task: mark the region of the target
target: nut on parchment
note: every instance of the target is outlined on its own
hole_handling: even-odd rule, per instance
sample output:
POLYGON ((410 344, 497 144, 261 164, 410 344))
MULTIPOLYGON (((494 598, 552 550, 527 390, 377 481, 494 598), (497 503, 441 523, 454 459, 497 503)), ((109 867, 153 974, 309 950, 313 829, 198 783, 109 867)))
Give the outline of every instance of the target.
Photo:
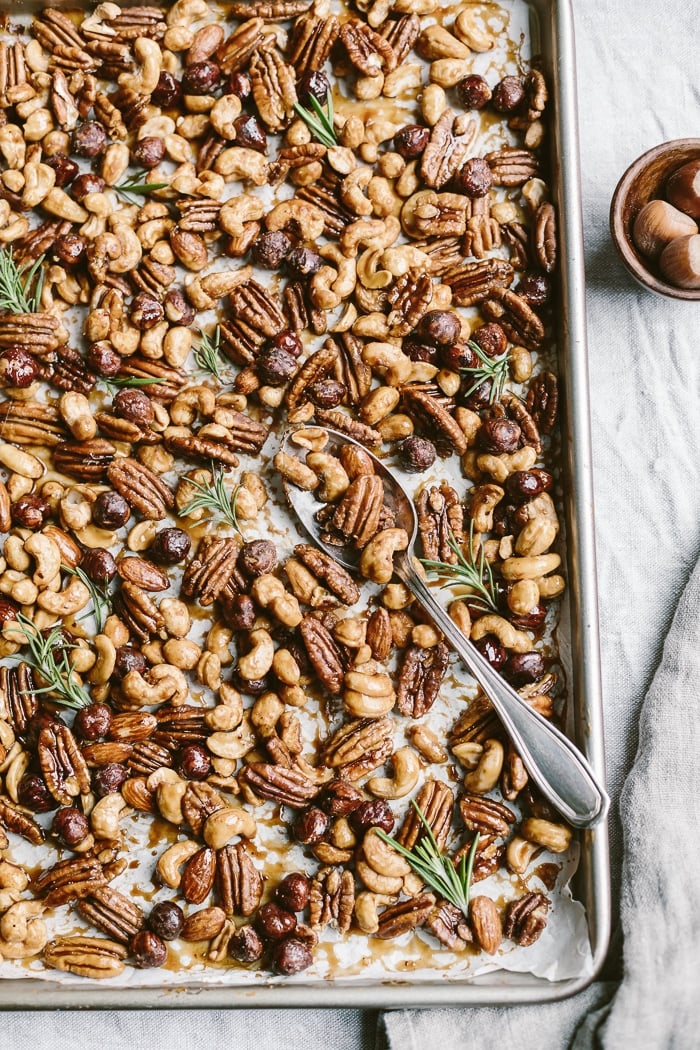
POLYGON ((218 899, 226 915, 235 915, 248 916, 254 913, 260 902, 263 889, 263 877, 242 842, 228 845, 217 851, 216 860, 216 884, 218 899))
POLYGON ((550 905, 550 901, 543 893, 531 892, 516 900, 509 902, 506 908, 506 917, 504 925, 504 935, 512 940, 522 947, 529 946, 538 939, 546 927, 547 923, 547 915, 550 905))
POLYGON ((446 645, 441 642, 437 645, 427 649, 419 646, 411 646, 404 651, 397 688, 397 707, 404 716, 419 718, 428 712, 435 701, 448 664, 449 651, 446 645))
POLYGON ((309 921, 312 929, 319 930, 330 924, 336 927, 341 934, 347 932, 351 924, 355 898, 354 878, 351 872, 337 867, 321 867, 311 882, 309 904, 309 921))
POLYGON ((99 930, 120 943, 127 944, 144 927, 145 919, 142 911, 130 898, 108 885, 96 889, 88 896, 78 903, 77 910, 80 915, 99 930))
POLYGON ((381 939, 389 939, 401 936, 424 924, 435 905, 436 899, 432 893, 426 892, 384 909, 379 916, 378 929, 374 935, 381 939))
POLYGON ((55 939, 45 949, 43 955, 44 962, 50 967, 94 979, 105 979, 119 976, 123 971, 128 952, 124 945, 112 940, 88 936, 68 936, 55 939))

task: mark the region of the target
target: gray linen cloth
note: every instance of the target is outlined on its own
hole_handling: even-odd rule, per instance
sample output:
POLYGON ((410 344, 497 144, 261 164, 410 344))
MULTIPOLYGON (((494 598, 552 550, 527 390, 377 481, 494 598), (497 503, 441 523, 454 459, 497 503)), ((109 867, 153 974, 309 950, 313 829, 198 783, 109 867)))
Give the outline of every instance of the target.
MULTIPOLYGON (((636 754, 641 709, 679 599, 699 555, 698 503, 700 459, 698 305, 661 299, 636 287, 615 256, 608 234, 608 207, 618 177, 641 152, 662 141, 699 134, 700 96, 697 3, 677 0, 572 0, 576 25, 598 548, 608 775, 615 808, 611 819, 614 899, 619 900, 623 850, 619 796, 636 754)), ((689 855, 696 830, 697 787, 682 782, 698 752, 693 693, 684 687, 697 643, 692 634, 692 595, 689 589, 675 623, 686 635, 685 647, 669 637, 663 669, 663 693, 654 686, 645 709, 640 760, 624 794, 625 809, 639 806, 656 820, 650 829, 644 817, 629 824, 624 896, 626 980, 604 1018, 595 1011, 612 997, 616 986, 598 984, 569 1003, 523 1009, 387 1015, 379 1030, 399 1050, 423 1043, 449 1050, 478 1045, 564 1050, 578 1029, 578 1050, 593 1040, 584 1030, 598 1028, 604 1047, 687 1050, 700 1046, 700 1002, 681 994, 700 967, 690 955, 699 939, 695 872, 700 859, 689 855), (657 1029, 654 1018, 674 1014, 675 1032, 657 1029), (648 732, 662 715, 667 732, 648 732), (631 882, 632 855, 641 878, 631 882), (692 1022, 682 1008, 697 1010, 692 1022), (650 805, 660 791, 667 797, 650 805)), ((63 1014, 3 1014, 1 1045, 17 1050, 85 1050, 99 1042, 113 1050, 177 1050, 181 1047, 230 1045, 239 1050, 363 1050, 375 1047, 374 1018, 356 1011, 245 1011, 236 1013, 202 1012, 63 1014)), ((620 941, 617 937, 606 979, 619 978, 620 941)))

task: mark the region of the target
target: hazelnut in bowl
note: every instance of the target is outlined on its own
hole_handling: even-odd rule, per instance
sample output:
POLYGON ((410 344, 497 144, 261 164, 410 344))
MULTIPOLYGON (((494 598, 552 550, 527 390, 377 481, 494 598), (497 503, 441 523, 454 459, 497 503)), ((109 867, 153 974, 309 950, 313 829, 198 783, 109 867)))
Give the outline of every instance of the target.
POLYGON ((661 295, 688 300, 700 300, 700 139, 680 139, 661 144, 646 152, 629 167, 617 185, 611 204, 610 224, 613 240, 627 269, 642 285, 661 295))

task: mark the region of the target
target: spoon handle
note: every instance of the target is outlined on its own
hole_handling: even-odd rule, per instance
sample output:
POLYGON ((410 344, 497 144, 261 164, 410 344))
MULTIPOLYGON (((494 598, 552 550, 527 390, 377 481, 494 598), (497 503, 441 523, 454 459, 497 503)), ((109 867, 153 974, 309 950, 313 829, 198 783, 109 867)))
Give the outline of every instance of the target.
POLYGON ((542 793, 569 823, 577 827, 589 827, 602 820, 608 812, 609 799, 586 759, 569 739, 524 701, 465 637, 437 601, 421 576, 414 568, 409 551, 395 558, 395 568, 398 575, 426 610, 489 698, 529 774, 542 793))

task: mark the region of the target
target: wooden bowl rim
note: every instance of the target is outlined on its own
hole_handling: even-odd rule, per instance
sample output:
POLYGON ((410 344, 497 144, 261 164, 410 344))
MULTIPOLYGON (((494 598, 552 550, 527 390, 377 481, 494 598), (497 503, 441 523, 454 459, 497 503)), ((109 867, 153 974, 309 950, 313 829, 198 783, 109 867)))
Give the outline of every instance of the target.
POLYGON ((612 197, 610 212, 610 229, 614 243, 623 262, 634 278, 641 284, 658 294, 683 300, 700 301, 700 289, 685 289, 674 286, 664 281, 649 270, 635 249, 625 226, 624 215, 624 208, 631 186, 642 171, 655 161, 673 150, 695 150, 700 158, 700 138, 685 138, 665 142, 654 147, 644 153, 631 163, 619 181, 612 197))

